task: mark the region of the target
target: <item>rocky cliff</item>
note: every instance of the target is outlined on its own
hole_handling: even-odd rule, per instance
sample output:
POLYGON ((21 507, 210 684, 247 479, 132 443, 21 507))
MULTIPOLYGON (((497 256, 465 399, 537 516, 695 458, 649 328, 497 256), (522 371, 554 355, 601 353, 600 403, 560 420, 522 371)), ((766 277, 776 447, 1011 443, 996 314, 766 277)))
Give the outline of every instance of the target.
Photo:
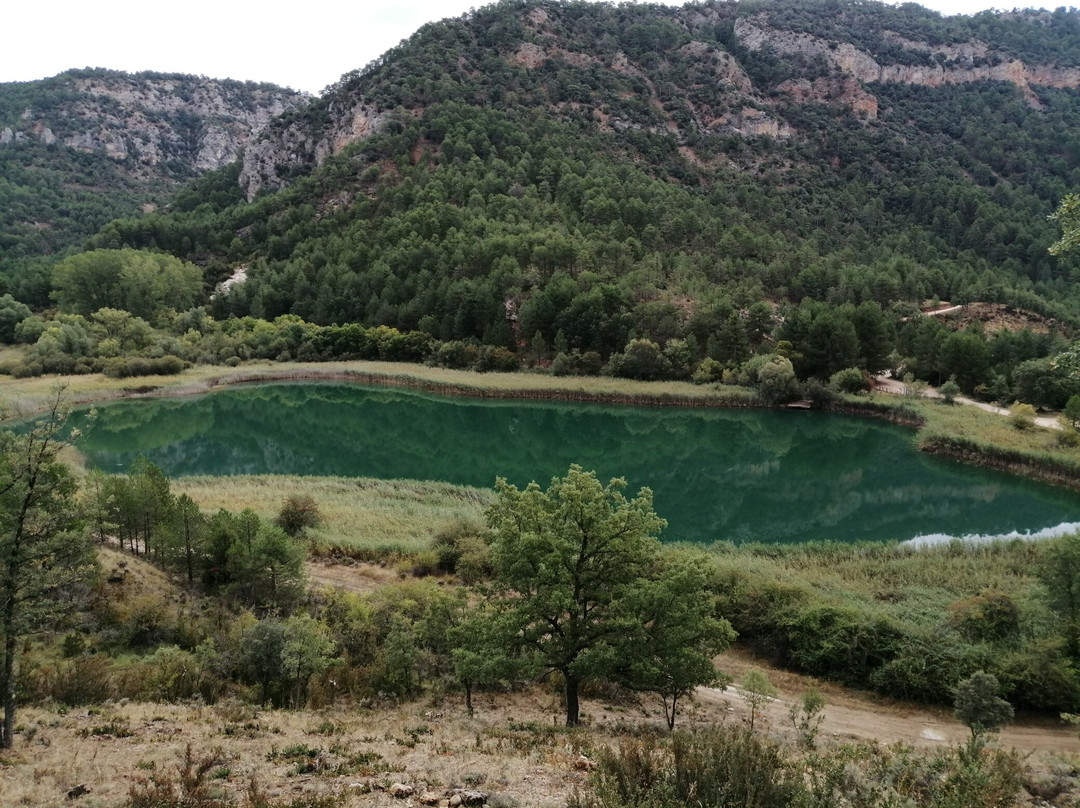
MULTIPOLYGON (((436 81, 463 86, 461 98, 466 100, 498 61, 515 71, 514 83, 530 89, 530 100, 545 100, 551 110, 564 117, 587 110, 602 129, 618 132, 637 129, 673 135, 692 160, 695 141, 711 136, 799 138, 798 128, 785 110, 793 104, 821 103, 852 112, 865 123, 879 116, 879 101, 873 88, 884 83, 928 86, 999 81, 1019 87, 1029 105, 1040 105, 1034 87, 1073 88, 1080 86, 1080 66, 1022 58, 1015 44, 1027 28, 1054 26, 1053 17, 990 20, 1013 28, 998 43, 963 34, 976 28, 968 18, 943 18, 923 9, 891 10, 874 3, 847 4, 825 0, 761 12, 761 5, 710 1, 671 9, 592 11, 534 0, 431 25, 369 68, 349 76, 311 109, 314 114, 295 116, 265 130, 246 150, 240 181, 249 199, 264 190, 281 187, 290 177, 310 171, 351 144, 366 139, 393 119, 392 111, 422 115, 428 95, 413 89, 436 81), (788 74, 776 77, 775 63, 785 63, 788 74), (888 28, 893 22, 906 24, 903 32, 888 28), (440 64, 439 54, 455 54, 440 64)), ((496 88, 489 88, 479 102, 503 97, 496 88)))
POLYGON ((137 176, 148 179, 164 172, 171 176, 194 175, 219 168, 235 160, 249 139, 263 128, 271 118, 308 102, 308 96, 274 86, 188 76, 145 73, 136 75, 100 70, 70 72, 44 81, 0 85, 0 146, 14 147, 32 141, 102 156, 127 165, 137 176))

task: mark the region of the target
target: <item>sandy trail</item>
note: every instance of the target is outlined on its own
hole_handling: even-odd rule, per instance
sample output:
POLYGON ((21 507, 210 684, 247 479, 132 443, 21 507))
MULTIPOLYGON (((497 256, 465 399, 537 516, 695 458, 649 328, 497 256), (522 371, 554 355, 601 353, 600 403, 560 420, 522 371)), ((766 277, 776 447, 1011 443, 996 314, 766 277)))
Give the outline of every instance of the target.
MULTIPOLYGON (((907 394, 907 385, 900 381, 883 374, 874 376, 874 390, 900 396, 907 394)), ((959 404, 974 406, 987 412, 1005 416, 1011 415, 1010 410, 987 403, 974 400, 964 396, 955 396, 954 401, 959 404)), ((1056 416, 1039 416, 1034 419, 1036 425, 1049 429, 1059 430, 1063 428, 1056 416)), ((926 386, 921 394, 926 398, 939 399, 943 397, 935 387, 926 386)))
MULTIPOLYGON (((908 745, 924 747, 962 744, 969 738, 969 730, 947 709, 892 701, 869 693, 854 691, 809 677, 773 668, 740 651, 730 651, 717 659, 718 668, 736 678, 736 685, 723 691, 712 688, 700 688, 695 696, 703 706, 712 705, 724 707, 735 720, 749 720, 750 711, 745 699, 739 695, 738 682, 746 671, 755 668, 766 673, 778 691, 778 698, 764 710, 764 717, 773 730, 791 730, 788 710, 807 690, 815 689, 827 699, 820 736, 846 740, 878 741, 887 744, 901 742, 908 745)), ((1076 729, 1047 718, 1021 717, 996 735, 996 741, 1000 746, 1043 756, 1061 754, 1080 754, 1080 736, 1076 729)))

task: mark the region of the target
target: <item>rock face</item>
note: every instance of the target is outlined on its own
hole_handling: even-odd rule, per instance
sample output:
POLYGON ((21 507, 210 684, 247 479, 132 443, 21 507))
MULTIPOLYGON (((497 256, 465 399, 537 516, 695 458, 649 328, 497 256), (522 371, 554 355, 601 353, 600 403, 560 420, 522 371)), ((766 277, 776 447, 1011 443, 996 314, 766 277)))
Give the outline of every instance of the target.
MULTIPOLYGON (((996 59, 987 44, 979 41, 936 47, 887 34, 884 38, 908 50, 929 53, 942 58, 945 62, 931 65, 881 64, 868 53, 847 42, 833 43, 807 33, 779 30, 769 27, 767 13, 737 19, 733 31, 743 46, 754 52, 767 48, 780 55, 794 55, 822 59, 834 70, 862 84, 883 83, 906 83, 933 87, 982 81, 999 81, 1013 84, 1024 90, 1030 103, 1038 103, 1030 89, 1031 85, 1065 88, 1080 88, 1080 69, 1041 65, 1032 66, 1015 59, 996 59)), ((871 105, 864 93, 852 92, 848 94, 849 106, 876 115, 876 98, 871 105)), ((805 95, 819 98, 823 88, 816 88, 805 95)))
POLYGON ((14 146, 34 139, 46 145, 59 144, 76 151, 104 155, 114 161, 128 164, 137 177, 150 178, 164 168, 173 177, 191 176, 221 167, 236 160, 247 142, 274 117, 308 102, 308 96, 278 87, 199 77, 145 73, 135 74, 98 70, 74 71, 43 81, 0 86, 0 109, 12 106, 15 94, 26 106, 14 119, 0 120, 0 146, 14 146))
POLYGON ((354 105, 331 110, 331 124, 316 134, 305 120, 301 119, 288 123, 275 132, 273 137, 258 138, 245 151, 240 180, 250 201, 259 191, 266 187, 275 188, 282 184, 281 177, 302 169, 321 164, 326 158, 340 151, 350 144, 368 137, 378 131, 388 116, 362 101, 354 105))
POLYGON ((467 17, 433 24, 362 72, 350 74, 302 115, 287 116, 253 139, 245 151, 240 183, 250 200, 261 191, 277 189, 353 144, 378 132, 396 115, 420 116, 434 99, 456 96, 446 86, 456 83, 463 103, 488 103, 501 97, 484 83, 494 61, 500 59, 535 91, 528 103, 545 104, 554 118, 586 113, 604 130, 617 133, 645 131, 673 139, 685 154, 701 136, 799 138, 790 109, 793 104, 820 103, 850 111, 867 126, 880 114, 875 85, 905 83, 931 87, 988 81, 1007 82, 1020 88, 1033 108, 1041 104, 1032 87, 1080 88, 1080 68, 1027 64, 988 42, 944 37, 942 43, 921 42, 864 21, 857 32, 819 24, 836 36, 785 28, 781 12, 744 9, 739 3, 702 2, 679 9, 657 9, 648 24, 632 25, 612 10, 601 24, 578 23, 589 15, 565 14, 559 2, 522 8, 513 34, 490 35, 467 17), (805 75, 771 79, 759 55, 753 64, 746 54, 772 53, 809 66, 805 75), (445 63, 432 62, 432 54, 449 53, 445 63), (470 44, 448 50, 448 42, 470 44))

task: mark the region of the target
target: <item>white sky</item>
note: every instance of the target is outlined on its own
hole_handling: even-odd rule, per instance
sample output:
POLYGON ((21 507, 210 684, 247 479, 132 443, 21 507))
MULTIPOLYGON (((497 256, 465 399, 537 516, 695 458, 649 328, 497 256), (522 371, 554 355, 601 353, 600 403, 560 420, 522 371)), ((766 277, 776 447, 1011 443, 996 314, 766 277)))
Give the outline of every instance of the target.
MULTIPOLYGON (((269 82, 317 94, 344 73, 366 65, 427 22, 456 16, 487 3, 467 0, 354 0, 350 3, 320 2, 314 4, 268 0, 186 0, 180 3, 158 3, 134 0, 94 3, 77 0, 11 0, 0 16, 0 82, 36 80, 73 68, 97 67, 134 72, 147 70, 269 82)), ((924 0, 921 4, 947 14, 970 13, 1004 4, 999 0, 924 0)), ((680 5, 682 0, 662 0, 668 5, 680 5)), ((1020 5, 1039 6, 1039 0, 1020 5)))

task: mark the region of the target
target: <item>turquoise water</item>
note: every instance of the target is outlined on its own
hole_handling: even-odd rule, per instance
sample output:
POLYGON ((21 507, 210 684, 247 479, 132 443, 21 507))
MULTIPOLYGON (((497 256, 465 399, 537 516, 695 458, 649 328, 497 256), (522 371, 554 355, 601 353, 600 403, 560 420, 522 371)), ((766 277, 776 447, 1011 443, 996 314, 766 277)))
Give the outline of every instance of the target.
MULTIPOLYGON (((907 539, 932 534, 959 536, 1034 532, 1080 520, 1080 495, 1047 486, 921 454, 913 448, 913 432, 883 422, 810 412, 684 409, 447 398, 388 388, 306 383, 233 388, 197 398, 138 400, 105 405, 77 445, 93 465, 110 472, 124 471, 140 453, 171 475, 296 474, 440 480, 490 489, 498 475, 520 486, 534 479, 544 485, 576 462, 605 479, 625 476, 631 493, 646 485, 653 490, 656 511, 669 522, 664 539, 794 542, 809 540, 907 539)), ((86 413, 74 414, 78 426, 86 413)))

